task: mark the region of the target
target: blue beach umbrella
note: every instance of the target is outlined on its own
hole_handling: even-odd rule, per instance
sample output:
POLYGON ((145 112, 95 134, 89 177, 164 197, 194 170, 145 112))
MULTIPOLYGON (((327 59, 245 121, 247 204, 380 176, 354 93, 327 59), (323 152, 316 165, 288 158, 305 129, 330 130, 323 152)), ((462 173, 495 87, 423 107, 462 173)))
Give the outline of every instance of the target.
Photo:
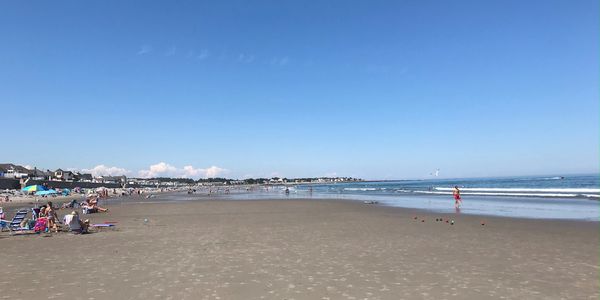
POLYGON ((40 191, 36 192, 35 195, 42 195, 42 196, 44 195, 57 194, 57 192, 55 190, 51 189, 50 190, 40 191))

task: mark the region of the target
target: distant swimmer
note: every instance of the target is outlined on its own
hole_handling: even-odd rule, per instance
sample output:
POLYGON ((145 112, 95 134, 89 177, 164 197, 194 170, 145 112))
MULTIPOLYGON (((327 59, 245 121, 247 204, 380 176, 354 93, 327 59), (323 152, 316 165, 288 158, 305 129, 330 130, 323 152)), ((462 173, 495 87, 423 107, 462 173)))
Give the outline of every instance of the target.
POLYGON ((459 191, 458 186, 455 186, 453 191, 453 195, 455 200, 455 208, 459 209, 462 202, 460 194, 460 189, 459 191))

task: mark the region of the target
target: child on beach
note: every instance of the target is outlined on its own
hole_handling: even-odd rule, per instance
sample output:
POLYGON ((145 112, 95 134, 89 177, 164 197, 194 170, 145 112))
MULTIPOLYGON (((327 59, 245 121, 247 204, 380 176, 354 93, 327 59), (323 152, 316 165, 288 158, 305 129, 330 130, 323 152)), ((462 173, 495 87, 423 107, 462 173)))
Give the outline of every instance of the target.
POLYGON ((460 206, 462 202, 460 195, 460 189, 459 191, 458 186, 455 186, 453 191, 453 195, 455 200, 455 207, 456 209, 460 208, 460 206))

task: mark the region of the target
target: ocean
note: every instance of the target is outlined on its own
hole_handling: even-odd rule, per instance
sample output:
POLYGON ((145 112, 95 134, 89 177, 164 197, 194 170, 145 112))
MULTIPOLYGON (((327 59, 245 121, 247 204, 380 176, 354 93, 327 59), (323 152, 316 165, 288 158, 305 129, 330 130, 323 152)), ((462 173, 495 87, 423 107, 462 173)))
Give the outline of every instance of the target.
POLYGON ((598 221, 600 217, 600 175, 573 175, 569 176, 542 176, 487 178, 410 180, 299 185, 292 189, 291 196, 302 197, 308 194, 314 197, 320 197, 367 201, 376 201, 382 205, 422 209, 446 213, 452 212, 459 213, 511 217, 561 219, 570 219, 598 221), (463 203, 459 211, 455 210, 452 189, 457 185, 461 191, 463 203))
POLYGON ((600 175, 579 175, 577 176, 550 176, 528 177, 493 178, 457 179, 384 181, 374 182, 357 182, 347 183, 298 186, 303 190, 313 188, 313 192, 364 195, 390 195, 401 194, 424 195, 452 195, 453 186, 458 186, 463 196, 502 196, 527 197, 581 198, 600 199, 600 175))
MULTIPOLYGON (((566 175, 564 176, 544 176, 455 179, 405 180, 317 184, 279 185, 255 187, 248 191, 232 188, 232 194, 224 194, 221 187, 221 193, 213 194, 213 197, 226 200, 293 199, 338 199, 352 201, 376 201, 378 205, 419 209, 443 213, 456 213, 486 216, 600 221, 600 175, 566 175), (460 210, 455 210, 452 189, 455 185, 459 187, 463 201, 460 210), (285 188, 289 189, 289 194, 285 193, 285 188)), ((182 201, 199 199, 194 195, 175 195, 167 199, 182 201)))
POLYGON ((281 185, 257 190, 247 193, 238 193, 222 197, 227 199, 236 200, 313 198, 314 199, 341 199, 351 201, 376 201, 377 205, 421 209, 443 213, 459 213, 485 216, 600 221, 600 175, 570 175, 568 176, 540 176, 489 178, 409 180, 315 184, 281 185), (463 202, 459 211, 455 209, 451 189, 457 185, 461 191, 463 202), (284 193, 287 187, 289 194, 284 193))

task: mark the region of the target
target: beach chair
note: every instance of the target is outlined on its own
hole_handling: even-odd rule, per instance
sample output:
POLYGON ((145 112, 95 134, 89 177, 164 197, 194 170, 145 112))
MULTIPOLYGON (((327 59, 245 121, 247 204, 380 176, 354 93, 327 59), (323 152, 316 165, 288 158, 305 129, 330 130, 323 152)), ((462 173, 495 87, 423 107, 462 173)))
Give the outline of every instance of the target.
POLYGON ((32 214, 32 219, 35 220, 38 218, 39 218, 40 208, 31 208, 32 214))
POLYGON ((12 231, 16 231, 29 230, 29 228, 25 227, 21 227, 21 223, 27 216, 28 211, 27 209, 23 209, 18 211, 17 212, 10 223, 9 222, 8 228, 12 231))

